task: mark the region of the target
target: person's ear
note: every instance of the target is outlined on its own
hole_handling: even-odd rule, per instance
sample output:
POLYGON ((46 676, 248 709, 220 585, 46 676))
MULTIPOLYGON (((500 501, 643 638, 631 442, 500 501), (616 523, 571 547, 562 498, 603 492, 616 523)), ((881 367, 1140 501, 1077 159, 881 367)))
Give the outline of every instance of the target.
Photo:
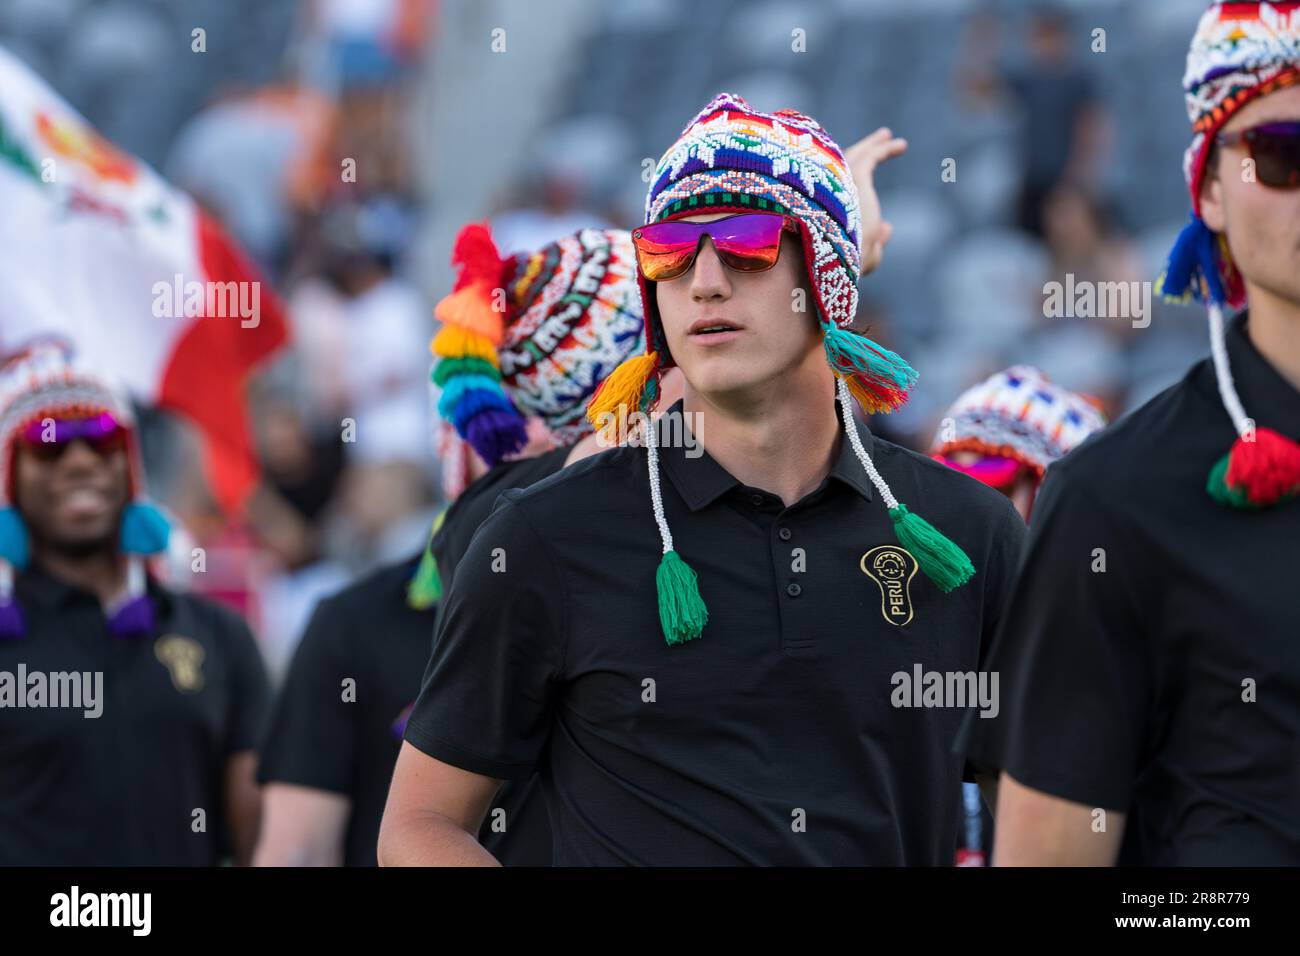
POLYGON ((1226 227, 1226 218, 1223 202, 1223 184, 1219 175, 1219 166, 1220 152, 1216 148, 1208 158, 1200 189, 1199 197, 1201 217, 1208 228, 1217 233, 1223 233, 1226 227))

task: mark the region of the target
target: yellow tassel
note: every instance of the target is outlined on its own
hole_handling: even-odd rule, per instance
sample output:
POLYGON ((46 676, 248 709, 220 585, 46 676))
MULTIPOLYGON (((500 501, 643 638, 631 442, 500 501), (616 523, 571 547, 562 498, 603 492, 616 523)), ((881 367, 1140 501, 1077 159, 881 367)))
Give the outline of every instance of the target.
POLYGON ((430 347, 433 354, 446 358, 476 357, 487 361, 499 369, 499 360, 497 352, 492 343, 482 336, 457 325, 448 324, 443 327, 433 339, 430 347))
POLYGON ((494 346, 500 345, 504 335, 504 315, 491 307, 494 291, 475 282, 443 298, 435 307, 435 317, 445 325, 454 325, 476 333, 485 338, 494 346))
POLYGON ((634 411, 638 411, 647 384, 658 363, 657 353, 651 352, 626 359, 609 375, 587 405, 587 419, 597 430, 612 420, 605 416, 614 416, 614 421, 623 421, 634 411))
POLYGON ((872 397, 852 376, 845 379, 850 393, 867 414, 875 414, 889 410, 887 405, 872 397))

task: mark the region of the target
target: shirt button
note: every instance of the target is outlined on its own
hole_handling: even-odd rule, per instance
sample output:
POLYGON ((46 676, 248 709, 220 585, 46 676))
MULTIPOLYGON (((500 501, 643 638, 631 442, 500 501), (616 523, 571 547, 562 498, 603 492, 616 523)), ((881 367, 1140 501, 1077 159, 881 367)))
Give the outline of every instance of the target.
POLYGON ((798 583, 789 583, 786 589, 788 594, 792 597, 800 596, 802 588, 798 583))
POLYGON ((778 536, 781 540, 786 541, 790 540, 792 536, 792 533, 789 528, 783 527, 778 530, 778 536))
POLYGON ((751 497, 751 502, 756 506, 762 506, 764 502, 763 496, 759 494, 752 494, 751 497))

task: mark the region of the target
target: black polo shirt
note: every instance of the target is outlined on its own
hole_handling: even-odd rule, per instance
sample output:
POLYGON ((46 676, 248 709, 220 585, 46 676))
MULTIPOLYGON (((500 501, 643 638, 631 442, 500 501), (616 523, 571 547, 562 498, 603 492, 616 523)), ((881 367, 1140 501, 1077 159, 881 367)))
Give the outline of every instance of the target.
POLYGON ((374 866, 377 862, 377 838, 405 722, 420 685, 420 676, 427 662, 434 617, 433 610, 418 610, 407 605, 406 590, 419 556, 374 571, 334 595, 319 602, 297 648, 284 685, 279 694, 259 766, 259 781, 290 784, 341 794, 352 801, 344 841, 344 866, 374 866))
POLYGON ((684 446, 661 449, 663 504, 680 555, 696 570, 710 617, 702 638, 669 648, 661 632, 654 581, 661 550, 652 513, 644 448, 609 449, 525 490, 507 492, 475 536, 446 598, 428 678, 407 728, 407 741, 439 760, 495 778, 520 779, 538 769, 551 811, 556 864, 952 864, 963 762, 950 752, 961 709, 893 706, 896 673, 975 670, 991 635, 1025 529, 1006 497, 936 462, 878 439, 860 427, 863 442, 897 497, 931 520, 966 550, 979 571, 969 584, 945 596, 919 572, 905 577, 904 615, 859 565, 880 546, 898 550, 890 519, 845 438, 829 478, 789 509, 769 492, 741 485, 706 453, 692 459, 684 446))
POLYGON ((99 602, 92 593, 64 583, 36 568, 18 575, 15 590, 29 628, 23 638, 0 641, 0 671, 12 675, 50 672, 102 672, 102 711, 99 717, 86 718, 84 709, 0 707, 0 865, 214 865, 230 853, 222 812, 224 771, 231 755, 253 749, 268 700, 268 689, 260 653, 244 621, 230 610, 198 597, 149 584, 157 609, 156 629, 149 637, 111 637, 99 602))
POLYGON ((505 491, 527 487, 556 473, 564 467, 571 448, 563 446, 530 458, 500 463, 474 481, 449 505, 438 531, 432 538, 431 547, 445 591, 453 580, 456 566, 465 553, 474 534, 491 512, 499 496, 505 491))
MULTIPOLYGON (((433 537, 430 547, 437 562, 445 593, 454 579, 456 566, 463 557, 476 531, 489 514, 500 495, 507 490, 525 488, 564 469, 571 448, 563 447, 530 458, 500 463, 470 484, 449 507, 438 531, 433 537)), ((508 781, 499 789, 479 833, 479 840, 504 866, 550 866, 553 854, 549 815, 538 776, 534 774, 524 780, 508 781)), ((429 629, 431 639, 437 630, 429 629)))
MULTIPOLYGON (((1001 669, 1005 705, 997 720, 972 721, 963 737, 973 762, 1003 768, 1024 785, 1090 807, 1128 812, 1120 862, 1156 865, 1300 865, 1300 614, 1295 575, 1300 556, 1300 499, 1258 513, 1231 509, 1211 499, 1204 488, 1211 468, 1236 437, 1220 401, 1212 363, 1207 359, 1194 366, 1184 378, 1050 467, 1035 508, 1023 566, 990 666, 1001 669)), ((1300 439, 1300 394, 1265 361, 1246 336, 1244 314, 1231 323, 1226 339, 1231 368, 1244 407, 1259 425, 1300 439)))

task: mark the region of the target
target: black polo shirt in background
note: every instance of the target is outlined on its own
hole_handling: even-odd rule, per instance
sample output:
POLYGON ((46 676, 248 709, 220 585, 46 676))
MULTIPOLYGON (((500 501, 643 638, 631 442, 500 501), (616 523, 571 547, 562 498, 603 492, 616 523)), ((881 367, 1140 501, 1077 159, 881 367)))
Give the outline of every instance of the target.
POLYGON ((521 779, 538 769, 551 812, 556 864, 952 864, 963 761, 950 753, 960 709, 892 707, 896 672, 976 670, 1018 557, 1025 526, 1006 498, 963 474, 859 431, 894 492, 965 548, 979 571, 969 584, 945 596, 917 571, 908 584, 910 622, 897 626, 885 617, 881 588, 858 567, 876 546, 898 547, 889 517, 845 438, 831 473, 818 489, 788 509, 771 493, 741 485, 705 453, 689 459, 685 447, 661 448, 663 502, 678 552, 697 572, 710 619, 701 638, 676 647, 665 645, 654 586, 661 548, 652 513, 644 448, 609 449, 525 490, 507 492, 472 541, 444 603, 429 675, 407 728, 407 741, 437 759, 497 779, 521 779), (807 569, 794 571, 800 548, 807 569))
POLYGON ((553 475, 563 468, 572 448, 557 448, 531 458, 500 463, 474 481, 448 507, 439 530, 432 538, 431 549, 436 560, 445 592, 453 580, 456 566, 464 555, 474 534, 491 513, 497 500, 505 491, 527 487, 553 475))
POLYGON ((302 637, 277 700, 275 714, 262 749, 258 779, 263 783, 284 783, 342 794, 352 802, 344 842, 344 866, 372 866, 377 864, 377 837, 406 718, 420 686, 420 676, 428 658, 434 611, 410 608, 405 594, 419 556, 375 570, 343 590, 319 602, 302 637), (345 699, 345 681, 351 679, 353 692, 345 699))
MULTIPOLYGON (((511 489, 524 488, 561 471, 572 448, 557 448, 531 458, 499 463, 468 486, 449 507, 440 527, 431 542, 431 550, 437 562, 445 593, 453 581, 456 568, 478 528, 491 512, 494 504, 502 493, 511 489)), ((506 782, 497 792, 479 833, 479 840, 504 866, 550 866, 552 861, 551 825, 539 778, 534 774, 526 779, 506 782)), ((436 624, 426 649, 431 646, 436 624)))
MULTIPOLYGON (((990 665, 1001 670, 1005 706, 997 720, 971 721, 961 739, 974 763, 1002 769, 1028 787, 1090 807, 1128 812, 1120 863, 1155 865, 1300 865, 1300 601, 1296 582, 1300 558, 1300 499, 1259 512, 1240 511, 1215 502, 1204 489, 1211 468, 1236 437, 1220 401, 1212 364, 1207 358, 1179 382, 1051 466, 1037 501, 1024 562, 990 665), (1246 682, 1253 682, 1255 701, 1245 702, 1246 682)), ((1244 314, 1231 323, 1226 339, 1231 368, 1244 407, 1257 424, 1300 439, 1300 394, 1262 358, 1247 337, 1244 314)))
POLYGON ((21 663, 31 673, 102 671, 103 710, 97 719, 77 709, 0 707, 0 865, 215 865, 230 854, 230 845, 222 810, 224 773, 230 756, 254 748, 269 696, 263 661, 247 625, 234 612, 196 596, 148 584, 157 608, 156 630, 148 637, 111 637, 99 601, 91 592, 67 585, 37 568, 17 576, 15 592, 28 624, 25 637, 0 641, 0 671, 16 674, 21 663))

